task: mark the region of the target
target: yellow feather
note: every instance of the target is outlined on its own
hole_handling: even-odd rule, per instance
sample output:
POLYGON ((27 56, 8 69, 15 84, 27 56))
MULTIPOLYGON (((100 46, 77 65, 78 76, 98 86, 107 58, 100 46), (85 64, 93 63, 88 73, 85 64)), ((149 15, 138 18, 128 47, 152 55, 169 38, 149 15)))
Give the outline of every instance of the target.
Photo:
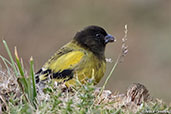
POLYGON ((55 61, 51 64, 50 63, 49 68, 53 70, 55 72, 62 71, 66 69, 71 69, 75 67, 79 62, 80 64, 80 62, 82 59, 84 55, 84 53, 80 51, 73 51, 68 53, 64 55, 63 55, 60 57, 55 61))

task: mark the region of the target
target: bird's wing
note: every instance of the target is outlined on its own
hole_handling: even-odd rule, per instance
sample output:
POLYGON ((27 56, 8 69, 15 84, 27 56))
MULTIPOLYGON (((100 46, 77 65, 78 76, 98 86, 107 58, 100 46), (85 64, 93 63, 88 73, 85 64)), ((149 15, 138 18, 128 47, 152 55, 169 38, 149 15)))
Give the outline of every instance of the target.
POLYGON ((52 57, 43 67, 37 74, 39 74, 38 79, 39 80, 35 82, 37 82, 44 80, 46 80, 49 75, 50 75, 52 79, 53 78, 61 80, 66 81, 72 78, 73 76, 73 74, 72 73, 75 68, 80 65, 81 62, 83 62, 83 58, 84 58, 86 53, 82 50, 75 50, 67 48, 63 48, 61 49, 53 56, 52 57))

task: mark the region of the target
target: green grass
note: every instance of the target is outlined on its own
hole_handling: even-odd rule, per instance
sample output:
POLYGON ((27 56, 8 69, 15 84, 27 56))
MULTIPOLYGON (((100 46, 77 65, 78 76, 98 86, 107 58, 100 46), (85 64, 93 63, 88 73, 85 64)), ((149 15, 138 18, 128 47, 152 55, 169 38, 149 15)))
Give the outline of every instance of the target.
POLYGON ((5 67, 6 67, 6 71, 1 71, 0 76, 4 75, 6 78, 6 80, 3 80, 7 87, 11 84, 17 88, 19 86, 20 88, 18 92, 17 89, 6 89, 7 92, 4 94, 0 93, 0 113, 8 114, 6 113, 15 114, 57 114, 71 114, 69 113, 76 114, 123 114, 128 113, 132 114, 136 113, 138 114, 143 113, 154 112, 156 113, 160 111, 168 112, 171 111, 171 107, 159 100, 154 100, 147 103, 144 103, 140 106, 135 106, 130 104, 125 105, 120 102, 116 102, 114 99, 113 102, 110 102, 110 99, 105 100, 108 102, 100 102, 102 101, 105 90, 104 90, 108 80, 115 69, 120 59, 118 59, 110 73, 103 87, 97 93, 97 88, 92 84, 93 80, 88 80, 84 86, 78 81, 76 88, 72 89, 72 92, 67 89, 64 93, 60 88, 56 86, 49 82, 46 87, 41 91, 37 93, 34 75, 34 62, 31 56, 30 63, 30 69, 29 74, 25 72, 25 70, 20 59, 18 55, 17 49, 15 47, 15 53, 14 60, 6 42, 4 40, 3 42, 9 56, 10 62, 5 58, 1 56, 0 57, 4 63, 5 67), (15 79, 11 81, 5 81, 7 80, 15 76, 15 79), (134 110, 131 108, 130 107, 134 107, 134 110))
POLYGON ((7 44, 5 40, 3 40, 3 42, 7 52, 10 59, 10 63, 8 60, 1 56, 2 59, 8 70, 8 72, 10 68, 9 67, 6 62, 7 62, 12 66, 13 72, 14 72, 17 79, 17 81, 22 91, 24 96, 25 96, 25 99, 24 100, 26 101, 36 108, 36 97, 37 95, 35 82, 34 73, 33 64, 33 60, 31 56, 30 63, 30 73, 29 75, 25 75, 26 73, 24 71, 23 67, 19 58, 18 53, 16 47, 15 48, 15 57, 16 63, 15 63, 10 51, 7 44))

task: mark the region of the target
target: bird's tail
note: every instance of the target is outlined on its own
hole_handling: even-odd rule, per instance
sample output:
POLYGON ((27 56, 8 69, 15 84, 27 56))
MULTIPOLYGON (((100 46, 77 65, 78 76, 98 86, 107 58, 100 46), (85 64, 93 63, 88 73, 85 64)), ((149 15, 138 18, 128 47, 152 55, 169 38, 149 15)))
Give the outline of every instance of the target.
POLYGON ((50 78, 51 70, 44 70, 41 68, 35 75, 36 84, 37 83, 42 82, 48 80, 50 78))

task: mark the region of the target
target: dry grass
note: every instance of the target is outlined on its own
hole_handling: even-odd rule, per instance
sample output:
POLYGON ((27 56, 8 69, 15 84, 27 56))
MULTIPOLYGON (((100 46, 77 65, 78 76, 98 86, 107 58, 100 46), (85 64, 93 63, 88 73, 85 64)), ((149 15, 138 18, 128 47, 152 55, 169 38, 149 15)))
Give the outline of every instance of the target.
POLYGON ((101 91, 101 88, 94 87, 91 83, 91 82, 86 85, 79 85, 79 88, 76 88, 71 91, 67 89, 66 88, 64 92, 64 86, 56 86, 48 85, 41 91, 39 91, 37 99, 38 99, 37 109, 34 109, 28 102, 24 101, 23 93, 19 88, 19 86, 15 77, 14 73, 10 75, 5 71, 4 70, 3 72, 1 68, 0 73, 0 78, 1 76, 0 83, 0 100, 1 104, 0 106, 1 110, 0 111, 5 111, 7 113, 12 113, 17 112, 24 113, 56 113, 54 112, 63 113, 75 113, 75 114, 83 112, 86 113, 105 113, 103 114, 110 113, 136 113, 141 113, 147 111, 163 111, 168 112, 171 108, 170 106, 165 104, 162 100, 154 99, 156 98, 151 98, 148 91, 144 85, 137 83, 130 85, 127 90, 126 93, 122 93, 122 94, 118 92, 113 93, 109 90, 103 90, 100 97, 99 96, 97 100, 97 97, 101 91), (94 105, 90 108, 90 107, 91 105, 94 105))

